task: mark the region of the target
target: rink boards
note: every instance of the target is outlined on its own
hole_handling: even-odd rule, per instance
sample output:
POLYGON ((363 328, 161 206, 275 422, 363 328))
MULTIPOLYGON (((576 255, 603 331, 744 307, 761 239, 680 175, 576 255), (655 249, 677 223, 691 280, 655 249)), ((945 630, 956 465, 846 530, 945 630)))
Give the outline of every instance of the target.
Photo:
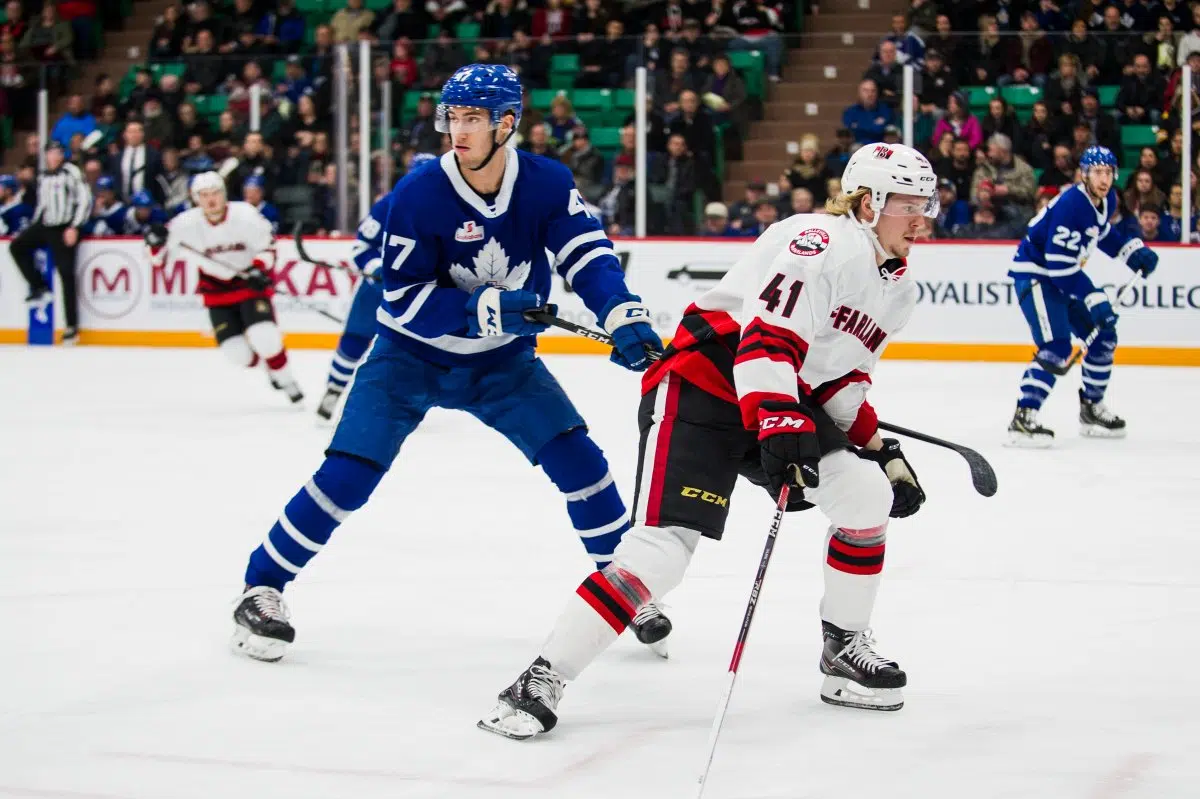
MULTIPOLYGON (((1025 361, 1030 355, 1029 335, 1007 272, 1015 245, 1011 242, 919 243, 909 260, 911 277, 920 287, 920 302, 909 326, 896 337, 884 357, 908 359, 983 361, 1025 361)), ((160 269, 150 268, 141 239, 119 238, 84 242, 78 258, 82 343, 92 344, 152 346, 212 346, 207 315, 196 292, 196 267, 179 258, 160 269)), ((1118 362, 1156 365, 1200 365, 1200 274, 1194 249, 1179 246, 1154 245, 1161 258, 1159 268, 1119 309, 1121 316, 1118 362)), ((671 337, 683 309, 704 294, 750 246, 750 241, 685 239, 616 240, 615 245, 631 290, 641 296, 654 313, 654 326, 665 339, 671 337)), ((276 310, 292 348, 333 348, 340 327, 300 304, 315 306, 342 317, 347 311, 357 282, 350 271, 312 267, 299 261, 291 239, 279 239, 276 310), (301 302, 282 295, 295 294, 301 302)), ((26 339, 25 284, 5 251, 0 268, 0 343, 23 343, 26 339)), ((541 350, 551 353, 603 353, 606 347, 553 329, 540 337, 541 350)), ((333 263, 349 264, 351 239, 313 238, 305 241, 310 256, 333 263)), ((1131 273, 1099 253, 1086 266, 1095 283, 1116 289, 1131 273)), ((555 296, 562 317, 584 324, 595 324, 595 319, 557 277, 555 296)))

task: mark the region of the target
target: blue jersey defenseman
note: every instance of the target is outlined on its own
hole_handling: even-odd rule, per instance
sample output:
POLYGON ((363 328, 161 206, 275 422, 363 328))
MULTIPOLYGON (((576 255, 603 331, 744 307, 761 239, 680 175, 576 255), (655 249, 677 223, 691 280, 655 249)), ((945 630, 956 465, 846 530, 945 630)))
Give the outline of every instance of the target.
MULTIPOLYGON (((641 372, 663 347, 639 298, 629 293, 612 248, 599 222, 588 213, 566 166, 507 146, 522 114, 522 90, 517 76, 506 66, 475 64, 460 69, 444 84, 435 127, 450 136, 453 150, 408 172, 391 193, 382 232, 383 294, 374 346, 357 372, 323 464, 285 508, 249 561, 245 576, 246 588, 234 611, 234 648, 259 660, 278 660, 295 637, 281 591, 328 541, 335 528, 366 502, 406 440, 433 406, 466 411, 501 434, 543 471, 563 494, 571 522, 597 568, 605 567, 630 522, 602 452, 588 435, 583 419, 534 351, 535 337, 547 327, 526 314, 545 305, 554 268, 564 277, 614 339, 613 362, 641 372)), ((670 631, 670 622, 651 605, 631 623, 642 642, 657 645, 670 631)))
POLYGON ((1093 284, 1083 268, 1096 248, 1144 276, 1154 272, 1159 257, 1138 238, 1122 233, 1114 224, 1119 204, 1113 186, 1117 177, 1117 160, 1108 148, 1094 146, 1087 149, 1080 160, 1083 181, 1063 192, 1030 222, 1025 238, 1020 242, 1010 272, 1022 311, 1032 332, 1037 352, 1022 378, 1017 408, 1009 428, 1011 443, 1020 446, 1049 447, 1055 434, 1038 422, 1037 413, 1053 388, 1057 377, 1066 373, 1072 354, 1072 336, 1085 341, 1094 333, 1082 363, 1082 387, 1079 393, 1081 434, 1122 438, 1126 423, 1105 407, 1103 401, 1112 370, 1117 341, 1116 324, 1118 318, 1107 295, 1093 284))

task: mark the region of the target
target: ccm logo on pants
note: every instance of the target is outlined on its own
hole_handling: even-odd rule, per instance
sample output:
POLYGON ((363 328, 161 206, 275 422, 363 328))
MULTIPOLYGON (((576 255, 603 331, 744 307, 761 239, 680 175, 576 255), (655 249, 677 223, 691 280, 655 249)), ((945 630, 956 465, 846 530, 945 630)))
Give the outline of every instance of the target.
POLYGON ((697 488, 688 486, 684 486, 681 491, 681 495, 686 498, 697 498, 702 501, 723 507, 728 507, 728 498, 697 488))

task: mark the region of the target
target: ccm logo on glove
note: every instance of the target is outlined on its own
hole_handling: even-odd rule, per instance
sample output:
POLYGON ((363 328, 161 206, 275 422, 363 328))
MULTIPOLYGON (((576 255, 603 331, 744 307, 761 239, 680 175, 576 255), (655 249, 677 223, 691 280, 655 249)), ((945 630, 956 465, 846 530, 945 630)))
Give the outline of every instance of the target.
POLYGON ((760 431, 786 429, 790 432, 805 432, 806 425, 809 432, 815 432, 815 426, 810 419, 803 416, 782 415, 780 416, 768 416, 760 417, 759 422, 760 431))

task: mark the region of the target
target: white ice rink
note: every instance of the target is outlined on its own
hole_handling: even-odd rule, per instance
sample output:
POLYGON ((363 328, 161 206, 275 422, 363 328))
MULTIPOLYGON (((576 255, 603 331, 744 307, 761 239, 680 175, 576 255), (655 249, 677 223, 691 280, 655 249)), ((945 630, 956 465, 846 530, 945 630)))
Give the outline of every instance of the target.
MULTIPOLYGON (((747 484, 738 488, 725 541, 703 543, 684 585, 667 599, 676 628, 668 662, 623 639, 565 692, 559 728, 543 739, 520 744, 478 731, 474 722, 533 657, 564 600, 587 573, 588 562, 551 484, 502 439, 465 415, 436 412, 407 444, 370 504, 346 523, 288 592, 299 639, 278 665, 241 660, 228 650, 229 614, 248 557, 289 498, 319 464, 328 433, 268 389, 263 373, 237 372, 215 350, 79 349, 0 348, 0 796, 66 799, 369 799, 387 797, 631 799, 689 796, 772 511, 770 502, 747 484)), ((894 715, 832 708, 818 702, 819 601, 824 522, 815 511, 786 517, 712 773, 709 798, 1110 799, 1200 797, 1200 570, 1195 407, 1200 371, 1118 367, 1109 403, 1131 423, 1127 441, 1080 440, 1075 425, 1077 373, 1062 381, 1045 414, 1061 441, 1048 453, 1002 448, 1021 366, 883 363, 871 396, 883 419, 963 442, 987 454, 1000 477, 997 497, 978 497, 958 456, 911 441, 905 448, 930 497, 921 514, 893 522, 875 625, 881 654, 897 659, 910 675, 905 708, 894 715)), ((549 359, 608 454, 627 501, 631 498, 637 378, 597 357, 549 359)), ((312 408, 323 381, 327 353, 294 354, 312 408)))

